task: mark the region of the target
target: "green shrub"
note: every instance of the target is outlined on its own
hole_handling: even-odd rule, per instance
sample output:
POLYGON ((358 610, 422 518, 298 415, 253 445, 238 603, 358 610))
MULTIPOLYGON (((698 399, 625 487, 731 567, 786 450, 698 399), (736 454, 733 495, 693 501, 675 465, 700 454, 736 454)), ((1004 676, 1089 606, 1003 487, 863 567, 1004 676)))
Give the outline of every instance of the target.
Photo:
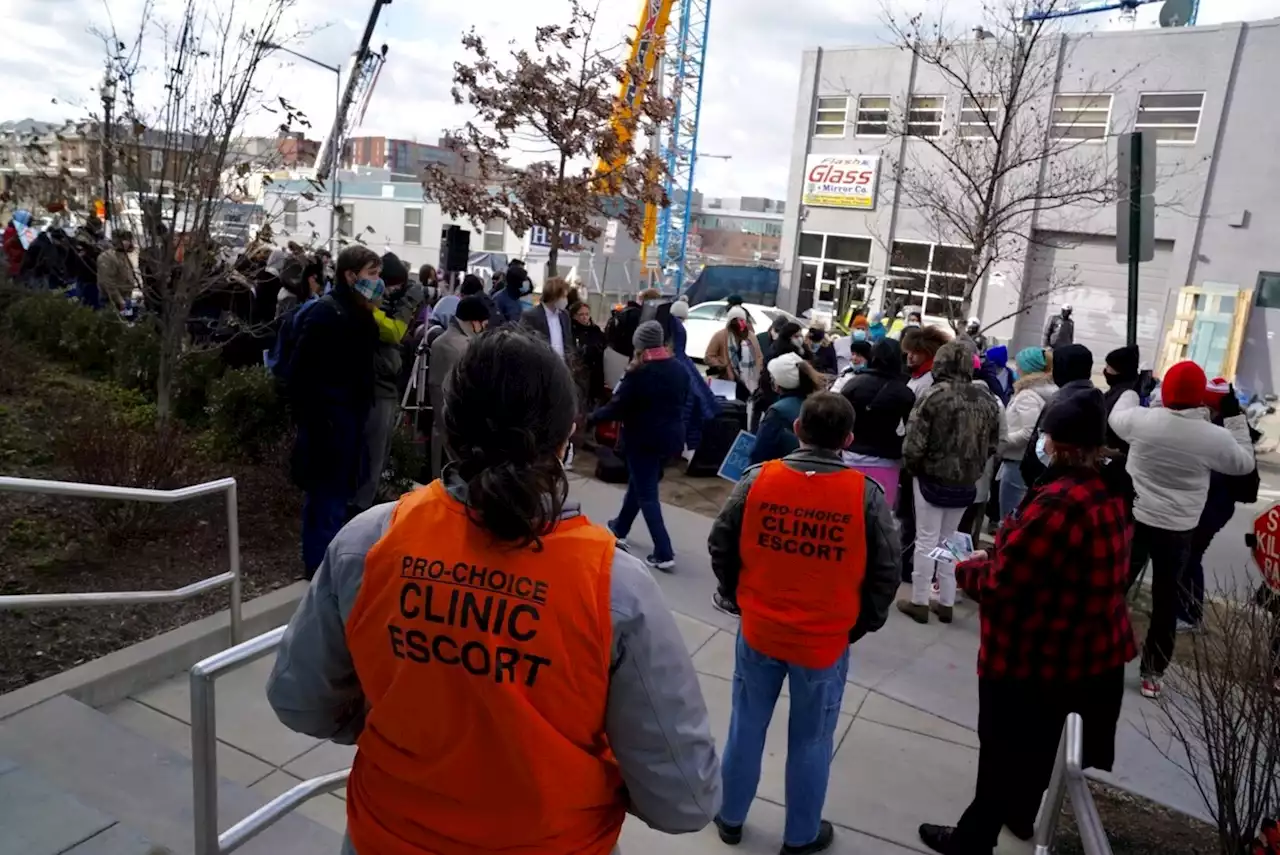
POLYGON ((208 421, 209 392, 212 384, 222 376, 225 370, 219 350, 189 351, 180 356, 176 366, 172 398, 173 414, 180 420, 193 427, 203 427, 208 421))
POLYGON ((127 325, 117 341, 114 370, 115 382, 122 387, 140 392, 150 400, 155 398, 159 368, 160 338, 158 326, 152 321, 146 320, 132 325, 127 325))
POLYGON ((33 294, 28 298, 14 301, 6 313, 8 324, 14 335, 29 342, 50 357, 62 357, 66 354, 60 349, 64 324, 77 309, 77 304, 61 294, 47 292, 33 294))
POLYGON ((288 432, 289 421, 286 407, 277 394, 275 379, 265 367, 256 366, 228 371, 210 385, 208 411, 216 447, 224 456, 245 457, 254 461, 262 460, 270 450, 278 446, 288 432))
POLYGON ((429 454, 429 436, 425 442, 415 441, 410 430, 398 425, 393 432, 387 463, 380 486, 380 492, 388 498, 397 498, 401 495, 414 489, 416 483, 424 483, 428 478, 426 473, 429 454))
POLYGON ((158 422, 156 406, 142 391, 127 388, 113 383, 92 384, 88 392, 89 404, 96 411, 107 417, 118 420, 132 428, 143 429, 153 429, 158 422))
POLYGON ((74 306, 62 324, 59 351, 69 358, 79 372, 92 377, 102 377, 111 374, 117 346, 126 326, 114 312, 97 311, 81 305, 74 306))

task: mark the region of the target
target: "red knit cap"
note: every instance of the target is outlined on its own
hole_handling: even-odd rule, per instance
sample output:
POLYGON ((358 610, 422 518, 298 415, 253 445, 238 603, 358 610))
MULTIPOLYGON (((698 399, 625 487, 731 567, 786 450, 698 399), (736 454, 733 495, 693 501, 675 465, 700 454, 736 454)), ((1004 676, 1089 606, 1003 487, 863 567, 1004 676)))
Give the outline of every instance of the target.
POLYGON ((1203 405, 1206 397, 1206 376, 1204 370, 1193 361, 1183 361, 1172 366, 1164 375, 1160 390, 1162 403, 1166 406, 1196 407, 1203 405))

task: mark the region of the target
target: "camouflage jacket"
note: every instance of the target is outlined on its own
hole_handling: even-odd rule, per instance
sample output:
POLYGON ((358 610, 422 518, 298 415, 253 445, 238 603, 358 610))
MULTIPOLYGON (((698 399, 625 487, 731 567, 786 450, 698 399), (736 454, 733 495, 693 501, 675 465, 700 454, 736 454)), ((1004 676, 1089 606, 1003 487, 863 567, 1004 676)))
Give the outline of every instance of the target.
POLYGON ((959 339, 948 343, 938 350, 933 363, 934 384, 919 397, 908 420, 903 447, 904 464, 911 473, 950 486, 973 485, 980 478, 989 457, 995 453, 1001 440, 1002 426, 999 404, 989 390, 972 382, 974 351, 972 342, 959 339))

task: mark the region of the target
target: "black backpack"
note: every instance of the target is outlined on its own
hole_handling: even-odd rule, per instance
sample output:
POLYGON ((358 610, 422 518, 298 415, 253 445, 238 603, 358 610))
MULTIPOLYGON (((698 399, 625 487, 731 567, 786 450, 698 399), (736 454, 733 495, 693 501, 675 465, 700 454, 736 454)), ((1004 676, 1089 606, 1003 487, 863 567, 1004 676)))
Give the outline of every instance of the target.
POLYGON ((341 305, 327 296, 319 299, 309 300, 296 307, 281 319, 274 343, 266 356, 266 365, 276 380, 279 390, 286 395, 291 381, 294 367, 294 359, 301 330, 303 315, 323 300, 327 300, 341 313, 341 305))

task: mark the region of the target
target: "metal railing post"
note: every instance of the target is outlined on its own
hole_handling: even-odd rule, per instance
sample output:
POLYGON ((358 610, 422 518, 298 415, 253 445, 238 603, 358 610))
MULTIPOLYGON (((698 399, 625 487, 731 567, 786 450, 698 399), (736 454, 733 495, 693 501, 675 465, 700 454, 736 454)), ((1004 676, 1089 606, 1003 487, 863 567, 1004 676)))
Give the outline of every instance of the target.
POLYGON ((216 713, 214 683, 215 675, 207 675, 197 665, 190 673, 193 789, 194 841, 194 855, 219 855, 217 771, 217 758, 216 713))
POLYGON ((233 480, 226 492, 226 507, 228 519, 228 537, 229 569, 231 574, 229 615, 231 644, 235 645, 244 640, 242 615, 243 595, 238 514, 237 485, 233 480))
POLYGON ((1068 742, 1067 733, 1065 727, 1060 740, 1056 759, 1035 827, 1035 855, 1047 855, 1051 852, 1066 795, 1066 773, 1068 742))

